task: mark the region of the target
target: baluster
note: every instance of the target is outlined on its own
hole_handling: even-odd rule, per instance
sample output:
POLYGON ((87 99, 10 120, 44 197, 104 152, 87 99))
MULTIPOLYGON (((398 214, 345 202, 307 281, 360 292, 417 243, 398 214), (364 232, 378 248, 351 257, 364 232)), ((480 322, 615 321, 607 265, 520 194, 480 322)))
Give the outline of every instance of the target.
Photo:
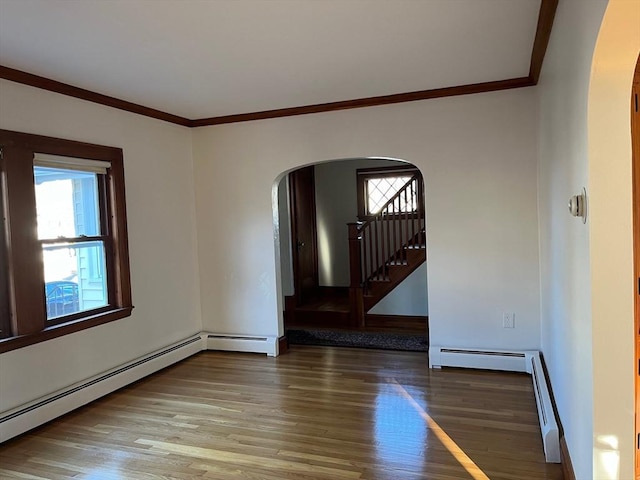
POLYGON ((424 191, 423 187, 422 182, 418 182, 418 210, 419 208, 421 218, 420 223, 421 239, 421 243, 425 245, 426 250, 426 214, 424 206, 424 191))
POLYGON ((389 263, 391 259, 391 249, 390 234, 390 230, 389 221, 391 217, 389 215, 389 205, 386 209, 385 225, 384 226, 386 231, 386 235, 385 248, 383 257, 385 266, 385 278, 388 278, 389 274, 389 263))
POLYGON ((418 180, 416 177, 411 184, 411 208, 413 220, 411 222, 412 229, 411 232, 411 237, 415 246, 416 243, 416 236, 420 230, 419 229, 419 218, 420 212, 418 208, 418 201, 417 203, 418 195, 418 180), (418 222, 418 225, 415 223, 418 222))
POLYGON ((385 279, 386 272, 385 271, 385 245, 384 226, 385 220, 383 214, 379 218, 379 232, 380 252, 379 267, 382 275, 382 279, 385 279))
POLYGON ((396 224, 395 205, 395 201, 391 203, 391 218, 389 219, 390 223, 390 232, 391 230, 390 239, 390 249, 392 260, 397 265, 397 259, 396 238, 395 240, 396 232, 396 224))
POLYGON ((393 252, 391 244, 391 226, 389 223, 393 218, 393 209, 389 213, 389 207, 387 207, 387 218, 386 222, 387 232, 387 255, 384 257, 388 260, 385 261, 386 269, 386 276, 389 277, 389 264, 393 259, 393 252))
POLYGON ((375 259, 375 263, 372 269, 377 278, 379 275, 380 260, 379 237, 378 218, 375 218, 373 224, 374 231, 375 259))
POLYGON ((414 212, 414 205, 415 207, 414 198, 415 193, 414 188, 414 184, 415 180, 412 180, 409 185, 410 189, 410 200, 411 204, 407 210, 411 212, 410 233, 410 237, 411 243, 414 243, 415 237, 415 219, 416 215, 414 212))
POLYGON ((360 233, 362 249, 361 254, 361 280, 366 283, 367 275, 367 269, 366 265, 367 259, 367 232, 366 228, 361 228, 360 233))
MULTIPOLYGON (((404 203, 404 219, 405 217, 404 226, 404 237, 402 240, 401 244, 404 246, 408 244, 409 232, 409 220, 407 194, 407 189, 403 189, 404 203)), ((404 257, 403 259, 405 263, 407 260, 407 253, 406 248, 403 248, 404 257)))
POLYGON ((401 202, 399 196, 393 201, 394 207, 394 245, 395 259, 396 263, 400 263, 401 259, 402 253, 399 247, 398 237, 401 231, 400 212, 400 206, 401 202))

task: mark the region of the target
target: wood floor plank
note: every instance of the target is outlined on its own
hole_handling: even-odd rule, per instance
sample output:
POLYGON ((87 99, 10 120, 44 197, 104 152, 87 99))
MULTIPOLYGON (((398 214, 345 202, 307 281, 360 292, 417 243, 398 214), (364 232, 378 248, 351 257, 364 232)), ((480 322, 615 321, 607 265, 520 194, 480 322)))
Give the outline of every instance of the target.
POLYGON ((203 352, 0 446, 0 478, 33 479, 109 479, 332 480, 347 479, 390 480, 451 480, 476 478, 452 454, 456 447, 487 479, 498 480, 562 479, 561 466, 545 463, 530 377, 519 374, 452 369, 428 370, 426 353, 293 346, 287 354, 276 358, 241 353, 203 352), (429 417, 456 446, 447 445, 425 418, 429 417))

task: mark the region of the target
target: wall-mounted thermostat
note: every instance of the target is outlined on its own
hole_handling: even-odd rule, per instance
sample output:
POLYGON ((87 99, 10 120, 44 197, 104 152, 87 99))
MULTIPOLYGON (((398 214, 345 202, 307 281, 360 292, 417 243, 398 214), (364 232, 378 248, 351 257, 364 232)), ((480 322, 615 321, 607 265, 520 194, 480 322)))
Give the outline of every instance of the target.
POLYGON ((581 217, 584 223, 586 223, 587 217, 587 197, 586 190, 584 187, 581 194, 573 196, 570 198, 568 206, 570 212, 572 216, 581 217))

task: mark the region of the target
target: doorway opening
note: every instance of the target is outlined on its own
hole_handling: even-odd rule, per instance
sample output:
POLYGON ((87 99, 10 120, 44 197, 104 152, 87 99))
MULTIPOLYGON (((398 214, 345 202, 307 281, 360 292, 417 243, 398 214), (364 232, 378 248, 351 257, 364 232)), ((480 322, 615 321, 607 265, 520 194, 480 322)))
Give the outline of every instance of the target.
POLYGON ((349 332, 353 344, 360 338, 370 338, 374 335, 394 348, 391 338, 400 335, 407 341, 407 347, 401 349, 426 351, 428 344, 427 241, 423 180, 422 175, 415 166, 398 160, 362 158, 325 162, 293 170, 282 177, 278 185, 278 231, 285 332, 290 342, 333 344, 351 344, 335 332, 349 332))

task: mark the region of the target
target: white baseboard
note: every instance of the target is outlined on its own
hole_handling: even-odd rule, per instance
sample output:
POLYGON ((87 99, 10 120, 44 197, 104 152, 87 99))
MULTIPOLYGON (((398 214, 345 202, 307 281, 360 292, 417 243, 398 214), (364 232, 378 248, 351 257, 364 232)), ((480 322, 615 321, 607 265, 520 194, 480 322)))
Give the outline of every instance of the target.
POLYGON ((526 352, 522 351, 513 351, 488 349, 460 348, 451 348, 436 346, 429 347, 429 354, 430 364, 432 368, 439 368, 443 366, 449 367, 470 368, 521 372, 526 372, 526 352))
POLYGON ((429 359, 431 368, 452 367, 497 370, 527 373, 531 375, 541 431, 546 461, 550 463, 560 463, 559 430, 556 420, 551 400, 551 390, 543 370, 539 351, 514 351, 473 348, 456 348, 436 346, 431 346, 429 350, 429 359))
POLYGON ((72 385, 29 403, 5 412, 0 413, 0 443, 21 434, 112 392, 199 352, 204 348, 201 335, 195 335, 187 339, 151 353, 135 360, 72 385))
POLYGON ((244 335, 222 334, 203 332, 203 336, 206 340, 206 349, 211 350, 215 350, 244 352, 263 353, 269 356, 277 356, 277 350, 278 338, 273 336, 256 336, 244 335))
POLYGON ((243 352, 263 353, 269 356, 277 356, 278 337, 267 336, 263 337, 240 335, 224 335, 206 332, 202 332, 115 368, 79 382, 46 396, 4 412, 0 412, 0 443, 17 436, 123 387, 204 350, 221 350, 243 352))
POLYGON ((550 389, 543 369, 539 352, 531 352, 527 357, 527 371, 532 377, 534 392, 541 430, 546 461, 549 463, 561 463, 559 435, 559 429, 556 421, 552 403, 550 389))
MULTIPOLYGON (((67 387, 56 392, 0 414, 0 443, 17 436, 140 379, 204 350, 218 350, 261 353, 271 356, 278 355, 278 337, 268 336, 227 335, 203 332, 127 363, 67 387)), ((430 347, 430 361, 433 368, 444 366, 522 371, 532 375, 546 455, 548 462, 558 462, 560 457, 557 427, 550 399, 550 395, 541 366, 538 352, 521 352, 491 351, 476 349, 456 349, 440 347, 430 347)))

